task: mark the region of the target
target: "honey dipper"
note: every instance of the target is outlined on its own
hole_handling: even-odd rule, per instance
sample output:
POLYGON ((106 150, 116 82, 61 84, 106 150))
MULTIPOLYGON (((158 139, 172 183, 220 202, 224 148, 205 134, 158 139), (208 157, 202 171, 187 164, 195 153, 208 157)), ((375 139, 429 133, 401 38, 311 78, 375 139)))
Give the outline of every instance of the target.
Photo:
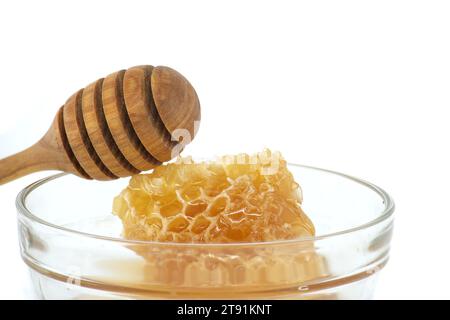
POLYGON ((189 82, 178 72, 168 67, 138 66, 111 74, 93 83, 73 94, 59 110, 48 132, 36 144, 25 150, 0 161, 0 185, 34 172, 45 170, 59 170, 74 174, 85 179, 109 180, 132 175, 149 170, 176 156, 186 144, 193 140, 200 117, 200 105, 196 92, 189 82))

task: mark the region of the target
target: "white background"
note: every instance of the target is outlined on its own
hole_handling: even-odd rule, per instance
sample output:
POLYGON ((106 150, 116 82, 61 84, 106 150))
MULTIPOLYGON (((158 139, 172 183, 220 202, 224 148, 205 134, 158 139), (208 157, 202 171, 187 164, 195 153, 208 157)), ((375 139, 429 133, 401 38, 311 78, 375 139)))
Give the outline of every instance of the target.
MULTIPOLYGON (((214 1, 125 1, 79 1, 1 1, 0 7, 0 157, 16 152, 36 141, 47 129, 56 111, 74 91, 99 78, 117 70, 141 64, 168 65, 183 73, 196 88, 202 104, 202 124, 195 142, 186 150, 186 154, 213 155, 238 151, 258 151, 265 146, 282 151, 288 160, 344 172, 376 183, 392 194, 397 204, 395 233, 390 263, 382 272, 375 298, 449 298, 450 270, 449 246, 450 236, 449 144, 450 72, 450 3, 445 1, 214 1)), ((18 253, 14 200, 18 190, 49 172, 36 174, 0 187, 0 298, 24 298, 27 278, 18 253)))

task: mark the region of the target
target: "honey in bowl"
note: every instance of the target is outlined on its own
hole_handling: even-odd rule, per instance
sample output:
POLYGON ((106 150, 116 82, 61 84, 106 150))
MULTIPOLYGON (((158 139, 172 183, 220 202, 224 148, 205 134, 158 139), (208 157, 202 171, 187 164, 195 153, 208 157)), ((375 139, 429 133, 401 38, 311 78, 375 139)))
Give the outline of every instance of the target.
POLYGON ((113 211, 123 222, 123 235, 126 239, 167 243, 224 244, 243 243, 258 243, 262 245, 242 248, 238 258, 226 245, 206 250, 197 249, 195 254, 188 248, 180 247, 154 250, 142 249, 138 246, 130 248, 145 259, 144 277, 146 283, 156 283, 159 290, 199 291, 223 290, 228 287, 239 288, 246 290, 291 286, 298 285, 326 274, 326 262, 315 251, 312 242, 306 241, 299 255, 297 245, 281 254, 271 248, 270 242, 314 237, 315 232, 314 225, 301 208, 302 196, 300 185, 295 181, 280 153, 266 150, 254 155, 243 154, 223 157, 213 162, 195 162, 188 158, 180 158, 175 162, 156 167, 151 173, 134 176, 125 190, 114 199, 113 211), (204 287, 204 283, 215 284, 204 287))

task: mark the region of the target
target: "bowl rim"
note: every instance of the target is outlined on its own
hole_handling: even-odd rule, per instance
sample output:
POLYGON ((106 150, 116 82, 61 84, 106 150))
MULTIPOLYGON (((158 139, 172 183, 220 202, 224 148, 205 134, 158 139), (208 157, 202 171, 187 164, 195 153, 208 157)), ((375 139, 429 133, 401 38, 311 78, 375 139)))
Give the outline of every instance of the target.
POLYGON ((307 165, 288 163, 289 166, 298 167, 336 175, 367 187, 380 196, 384 204, 384 210, 374 219, 353 227, 322 235, 310 237, 306 237, 299 239, 279 240, 263 242, 247 242, 225 243, 185 243, 133 240, 115 237, 101 235, 79 231, 49 222, 32 213, 26 206, 26 199, 32 192, 41 186, 54 180, 70 174, 67 173, 58 173, 39 180, 29 185, 20 191, 16 198, 16 206, 19 216, 23 216, 43 226, 62 232, 94 239, 127 244, 141 245, 164 246, 196 247, 200 246, 205 247, 217 247, 252 246, 250 247, 265 245, 263 246, 290 244, 297 244, 308 243, 328 239, 353 233, 370 228, 389 219, 392 216, 395 209, 395 204, 393 198, 383 189, 374 184, 362 179, 357 178, 353 176, 335 171, 307 165))

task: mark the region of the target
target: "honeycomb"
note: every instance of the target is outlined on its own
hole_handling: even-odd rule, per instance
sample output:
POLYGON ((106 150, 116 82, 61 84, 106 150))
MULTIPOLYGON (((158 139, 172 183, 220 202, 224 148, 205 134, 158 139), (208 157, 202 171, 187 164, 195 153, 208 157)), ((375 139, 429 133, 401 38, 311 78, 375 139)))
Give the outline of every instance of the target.
POLYGON ((150 174, 142 174, 132 177, 128 186, 121 194, 114 199, 113 211, 123 222, 123 236, 128 239, 167 242, 203 243, 258 242, 313 236, 315 232, 313 224, 301 209, 302 195, 300 187, 295 181, 280 153, 267 150, 253 155, 242 154, 222 157, 214 161, 194 163, 191 158, 180 158, 175 162, 156 167, 150 174))
POLYGON ((285 288, 291 288, 295 291, 306 282, 329 276, 327 262, 324 257, 317 253, 311 243, 305 243, 289 246, 281 246, 270 248, 251 248, 237 247, 232 249, 222 247, 211 249, 191 248, 163 248, 153 249, 136 247, 134 251, 145 259, 145 264, 142 282, 163 291, 168 290, 199 292, 203 291, 211 295, 215 289, 221 294, 225 292, 236 296, 240 292, 246 292, 246 296, 260 292, 285 288))
POLYGON ((298 293, 298 288, 308 281, 329 276, 326 259, 316 252, 313 241, 307 240, 291 243, 273 242, 263 245, 246 243, 303 238, 315 235, 314 225, 301 209, 302 193, 299 185, 295 181, 280 153, 266 150, 257 154, 251 155, 244 154, 222 157, 210 162, 195 162, 190 158, 179 158, 176 162, 159 166, 149 174, 143 174, 132 177, 128 186, 114 200, 113 211, 123 222, 123 237, 134 240, 159 241, 155 244, 135 243, 126 246, 145 260, 143 272, 131 274, 141 277, 139 282, 142 287, 153 291, 166 292, 172 297, 254 297, 264 296, 269 291, 298 293), (180 242, 184 245, 168 245, 167 242, 180 242), (198 243, 208 243, 214 246, 199 246, 198 243))

